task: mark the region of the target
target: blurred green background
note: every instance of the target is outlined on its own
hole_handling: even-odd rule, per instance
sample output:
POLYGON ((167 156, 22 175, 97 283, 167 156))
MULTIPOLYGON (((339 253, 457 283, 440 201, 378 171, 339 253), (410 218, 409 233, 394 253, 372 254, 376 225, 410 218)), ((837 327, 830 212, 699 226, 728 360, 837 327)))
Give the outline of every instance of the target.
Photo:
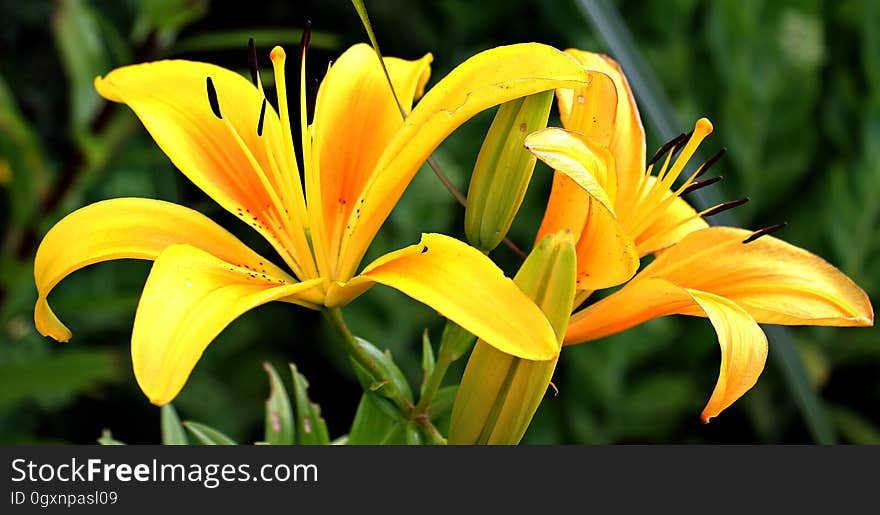
MULTIPOLYGON (((69 344, 51 343, 33 329, 33 255, 42 235, 63 215, 94 201, 123 196, 159 198, 188 205, 214 218, 268 256, 269 247, 179 175, 127 108, 107 104, 93 91, 92 78, 122 64, 171 57, 209 61, 245 72, 247 36, 255 37, 265 69, 274 43, 295 49, 304 20, 311 18, 315 32, 308 70, 315 77, 347 46, 367 38, 348 0, 217 2, 190 0, 60 0, 52 2, 0 2, 0 431, 0 443, 94 443, 104 428, 128 443, 159 443, 159 410, 147 402, 133 381, 128 346, 134 311, 150 263, 121 260, 84 269, 59 284, 51 304, 76 335, 69 344)), ((735 215, 739 224, 751 228, 788 221, 779 236, 826 258, 850 276, 876 300, 880 297, 880 42, 880 6, 874 0, 812 1, 665 0, 612 2, 633 37, 631 50, 642 56, 686 132, 697 117, 709 116, 717 129, 704 146, 706 154, 726 145, 729 155, 715 168, 726 180, 712 189, 723 198, 752 197, 735 215)), ((712 327, 706 320, 676 317, 657 320, 605 340, 565 349, 553 382, 560 392, 547 394, 524 443, 880 443, 880 344, 877 329, 791 328, 781 337, 792 354, 772 353, 758 385, 708 426, 697 418, 716 381, 720 355, 712 327)), ((310 397, 321 405, 332 439, 346 433, 361 394, 349 364, 318 312, 272 303, 238 318, 209 348, 175 404, 182 418, 208 423, 244 443, 261 439, 264 401, 269 391, 262 361, 281 367, 292 360, 310 381, 310 397)), ((407 2, 373 0, 366 2, 384 54, 409 58, 434 53, 432 83, 468 56, 495 45, 526 41, 609 52, 608 39, 592 29, 584 10, 592 2, 507 0, 407 2)), ((414 385, 420 381, 420 334, 426 327, 437 342, 442 324, 434 312, 379 286, 344 310, 355 333, 391 351, 414 385)), ((462 236, 463 213, 428 169, 421 170, 366 257, 415 242, 421 232, 436 231, 462 236)), ((435 153, 443 168, 463 190, 492 113, 487 112, 464 125, 435 153)), ((541 217, 549 186, 550 172, 540 163, 510 237, 527 248, 541 217)), ((510 272, 518 258, 502 246, 491 255, 510 272)), ((646 118, 649 153, 663 138, 646 118)), ((450 376, 460 377, 461 362, 450 376)))

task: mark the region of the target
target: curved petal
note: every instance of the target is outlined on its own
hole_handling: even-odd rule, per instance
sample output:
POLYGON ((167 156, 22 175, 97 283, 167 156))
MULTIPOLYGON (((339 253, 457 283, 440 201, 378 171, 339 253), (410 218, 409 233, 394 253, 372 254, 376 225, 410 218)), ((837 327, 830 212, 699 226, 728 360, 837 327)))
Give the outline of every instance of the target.
POLYGON ((649 278, 630 283, 622 289, 574 315, 568 327, 565 343, 570 344, 597 338, 615 333, 657 317, 675 314, 684 314, 708 317, 716 331, 721 349, 721 363, 719 376, 714 390, 700 418, 705 422, 729 406, 755 384, 764 366, 767 355, 767 339, 763 332, 746 310, 731 300, 707 292, 681 287, 666 280, 649 278))
POLYGON ((264 95, 238 73, 210 64, 180 60, 166 60, 122 67, 94 80, 97 91, 108 100, 127 104, 136 114, 159 146, 181 172, 222 206, 248 223, 264 236, 294 268, 310 261, 310 252, 299 222, 305 214, 302 193, 291 187, 290 174, 298 175, 295 162, 290 162, 285 151, 279 118, 271 106, 265 108, 262 137, 257 132, 264 95), (213 83, 222 119, 213 114, 206 83, 208 77, 213 83), (295 255, 289 255, 286 247, 291 247, 295 255), (292 220, 294 229, 286 231, 292 220))
POLYGON ((361 275, 349 281, 349 287, 356 291, 365 283, 379 283, 396 289, 429 306, 502 352, 530 360, 548 360, 558 355, 559 346, 550 323, 535 303, 531 300, 486 256, 474 248, 456 239, 438 234, 423 234, 420 243, 385 255, 367 266, 361 275))
MULTIPOLYGON (((666 248, 676 243, 692 232, 709 227, 708 223, 680 196, 669 200, 673 193, 667 189, 663 197, 663 202, 669 202, 653 223, 639 234, 636 238, 639 256, 644 256, 666 248)), ((646 177, 646 184, 645 189, 650 190, 658 179, 652 175, 646 177)), ((627 220, 623 220, 624 226, 627 220)))
POLYGON ((595 104, 606 104, 611 97, 603 87, 572 94, 576 98, 580 95, 584 97, 584 102, 559 102, 561 112, 566 113, 563 118, 565 127, 588 135, 602 142, 596 135, 607 131, 605 127, 613 125, 609 146, 617 164, 618 185, 621 196, 629 200, 637 191, 639 182, 644 172, 646 160, 645 135, 635 100, 626 78, 618 64, 607 56, 575 49, 567 49, 566 53, 572 56, 587 69, 604 73, 614 81, 616 92, 616 114, 613 120, 597 123, 593 122, 593 113, 598 109, 595 104), (582 109, 586 109, 590 116, 582 116, 577 112, 582 109))
POLYGON ((614 161, 607 150, 588 139, 563 130, 551 128, 536 132, 527 137, 525 145, 534 155, 556 170, 553 187, 543 221, 538 233, 539 240, 546 234, 568 228, 578 235, 576 247, 578 262, 578 289, 593 290, 614 286, 631 278, 638 268, 639 262, 634 243, 616 218, 611 198, 604 185, 614 186, 614 161))
POLYGON ((480 111, 513 99, 561 87, 573 87, 585 81, 586 72, 570 57, 551 47, 535 43, 525 43, 490 49, 472 57, 457 67, 426 93, 387 145, 358 202, 358 211, 352 213, 341 247, 340 278, 350 277, 355 271, 372 239, 421 165, 433 151, 451 132, 480 111))
POLYGON ((701 415, 701 420, 705 423, 728 407, 754 386, 764 367, 768 351, 767 337, 752 317, 740 306, 728 299, 710 293, 688 289, 688 293, 704 312, 714 326, 721 349, 721 362, 718 380, 711 396, 701 415))
POLYGON ((873 309, 865 292, 839 270, 816 255, 771 236, 764 236, 748 243, 742 242, 753 233, 743 229, 727 227, 710 227, 690 234, 677 244, 667 249, 638 276, 663 278, 681 286, 709 292, 731 299, 748 311, 760 323, 795 325, 865 326, 873 324, 873 309))
MULTIPOLYGON (((357 201, 387 144, 403 123, 403 119, 378 58, 371 46, 364 44, 358 44, 349 48, 330 67, 320 86, 315 108, 313 153, 318 164, 322 210, 326 236, 329 242, 330 260, 334 262, 342 232, 350 215, 357 207, 357 201)), ((385 62, 399 100, 408 113, 414 98, 421 93, 430 75, 431 53, 418 60, 412 61, 386 57, 385 62)))
POLYGON ((131 353, 135 376, 142 390, 153 404, 162 405, 172 401, 182 388, 199 358, 212 340, 232 321, 248 310, 274 300, 299 297, 311 289, 319 287, 323 281, 316 279, 300 283, 290 283, 282 278, 257 273, 249 269, 231 264, 200 249, 187 245, 173 245, 163 250, 153 265, 138 306, 133 329, 131 353))
POLYGON ((58 319, 47 303, 47 297, 56 284, 69 274, 88 265, 114 259, 142 259, 153 260, 168 246, 181 243, 193 245, 236 265, 246 267, 293 282, 293 278, 241 242, 233 235, 200 213, 179 205, 157 200, 137 198, 119 198, 91 204, 68 215, 51 228, 42 241, 37 251, 34 266, 35 281, 39 293, 35 309, 35 324, 40 333, 60 341, 68 341, 72 335, 68 328, 58 319))
POLYGON ((641 273, 618 291, 596 302, 572 315, 565 336, 564 344, 568 345, 597 339, 617 333, 658 317, 684 312, 693 307, 693 301, 678 287, 667 281, 661 279, 643 278, 641 273))

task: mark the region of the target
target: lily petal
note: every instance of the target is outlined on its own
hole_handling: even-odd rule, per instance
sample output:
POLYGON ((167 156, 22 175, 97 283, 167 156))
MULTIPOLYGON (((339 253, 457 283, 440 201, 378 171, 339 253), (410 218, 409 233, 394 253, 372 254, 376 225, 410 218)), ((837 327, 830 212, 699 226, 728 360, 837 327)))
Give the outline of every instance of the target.
POLYGON ((752 232, 743 229, 727 227, 711 227, 690 234, 677 244, 669 248, 638 275, 648 277, 661 277, 681 286, 702 290, 731 299, 744 308, 760 323, 797 325, 864 326, 873 324, 874 314, 867 294, 839 270, 818 256, 771 236, 764 236, 748 243, 742 243, 752 232))
POLYGON ((703 311, 712 323, 716 331, 721 349, 721 362, 718 380, 711 396, 701 415, 701 420, 705 423, 725 409, 738 399, 755 384, 765 365, 768 351, 767 337, 752 317, 740 306, 728 299, 710 293, 687 289, 688 293, 703 311))
POLYGON ((708 317, 716 331, 721 349, 721 363, 718 381, 701 417, 704 423, 729 406, 755 384, 764 366, 767 354, 767 339, 760 327, 745 309, 729 299, 703 291, 681 287, 663 279, 648 278, 632 282, 617 292, 574 315, 568 327, 565 343, 569 344, 597 338, 618 332, 653 318, 673 314, 686 314, 708 317))
POLYGON ((426 93, 387 145, 359 199, 358 211, 352 213, 341 247, 340 277, 352 276, 372 239, 421 165, 440 143, 453 131, 480 111, 513 99, 561 87, 576 87, 585 81, 586 73, 572 58, 551 47, 535 43, 525 43, 490 49, 472 57, 457 67, 426 93))
POLYGON ((550 323, 535 303, 531 300, 486 256, 474 248, 456 239, 438 234, 423 234, 420 243, 382 256, 365 268, 361 275, 351 280, 346 286, 356 292, 363 292, 364 283, 379 283, 393 288, 429 306, 502 352, 530 360, 548 360, 558 355, 559 346, 550 323))
POLYGON ((155 262, 145 285, 138 307, 133 329, 131 350, 134 373, 140 387, 153 404, 162 405, 171 401, 181 390, 195 365, 210 342, 231 322, 245 312, 270 301, 298 297, 324 283, 320 278, 300 283, 287 283, 281 278, 255 273, 249 269, 234 265, 197 248, 187 245, 173 245, 163 250, 155 262))
POLYGON ((311 257, 301 225, 305 211, 302 193, 291 186, 286 174, 298 175, 295 162, 290 163, 285 150, 279 118, 271 105, 266 105, 261 136, 257 133, 264 98, 263 93, 238 73, 210 64, 180 60, 167 60, 121 67, 95 79, 96 91, 109 100, 127 104, 136 114, 159 146, 181 172, 222 206, 251 225, 268 240, 298 274, 298 266, 310 267, 311 257), (213 113, 206 86, 209 76, 214 86, 222 120, 213 113), (293 248, 296 255, 290 255, 288 248, 293 248))
MULTIPOLYGON (((368 44, 358 44, 349 48, 330 67, 320 86, 315 108, 313 150, 319 169, 320 189, 326 238, 336 244, 329 246, 329 256, 331 263, 335 262, 342 233, 351 213, 358 208, 357 202, 381 155, 390 140, 403 124, 403 119, 376 53, 368 44)), ((411 61, 386 57, 385 63, 403 109, 408 113, 415 97, 421 94, 430 75, 431 53, 419 59, 411 61)))
POLYGON ((611 197, 605 186, 615 188, 614 159, 606 149, 589 139, 561 129, 549 128, 530 134, 525 141, 526 148, 556 171, 549 201, 538 235, 538 241, 547 234, 570 228, 578 237, 576 248, 578 260, 578 290, 592 290, 610 287, 622 283, 632 277, 638 269, 639 262, 634 243, 617 219, 611 197))
POLYGON ((608 131, 607 127, 613 125, 609 148, 616 162, 620 195, 627 199, 637 192, 639 182, 645 170, 646 147, 644 131, 634 97, 624 74, 619 65, 607 56, 575 49, 567 49, 566 53, 572 56, 587 69, 603 73, 613 80, 616 91, 616 116, 612 119, 593 121, 594 114, 599 109, 596 105, 606 104, 612 99, 605 88, 586 89, 572 93, 572 98, 584 97, 584 101, 559 102, 562 120, 566 128, 580 132, 592 137, 602 143, 602 135, 608 131), (582 115, 579 110, 587 110, 589 116, 582 115))
POLYGON ((73 272, 91 264, 116 259, 141 259, 154 260, 169 245, 184 243, 198 247, 229 262, 278 277, 288 282, 294 282, 293 278, 245 245, 230 233, 197 211, 175 204, 157 200, 137 198, 120 198, 95 203, 73 212, 54 225, 43 239, 37 251, 34 266, 35 279, 39 295, 35 306, 35 324, 40 333, 60 341, 68 341, 72 335, 68 328, 59 320, 48 305, 47 297, 56 284, 73 272))

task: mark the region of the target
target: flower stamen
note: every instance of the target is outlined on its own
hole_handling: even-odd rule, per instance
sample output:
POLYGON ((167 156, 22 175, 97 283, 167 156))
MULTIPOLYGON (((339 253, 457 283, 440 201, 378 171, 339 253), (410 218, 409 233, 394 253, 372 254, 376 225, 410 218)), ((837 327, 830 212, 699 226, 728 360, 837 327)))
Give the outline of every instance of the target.
POLYGON ((209 75, 206 79, 207 96, 209 103, 213 113, 218 119, 222 120, 223 118, 220 109, 217 93, 211 77, 209 75))
POLYGON ((773 233, 787 226, 787 222, 782 222, 782 223, 769 226, 758 230, 754 232, 749 236, 742 241, 743 244, 746 244, 756 240, 762 236, 773 233))
POLYGON ((745 197, 740 199, 729 201, 723 202, 717 205, 700 212, 699 215, 705 217, 716 215, 720 213, 740 206, 748 202, 750 199, 749 197, 745 197))

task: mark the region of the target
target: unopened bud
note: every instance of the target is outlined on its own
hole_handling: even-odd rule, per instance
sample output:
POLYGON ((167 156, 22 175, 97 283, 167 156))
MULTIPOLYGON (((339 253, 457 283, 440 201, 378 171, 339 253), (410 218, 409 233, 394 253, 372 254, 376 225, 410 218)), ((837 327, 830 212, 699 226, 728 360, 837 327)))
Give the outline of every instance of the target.
POLYGON ((505 237, 524 198, 536 161, 535 157, 524 148, 524 139, 531 133, 546 127, 553 98, 552 90, 509 101, 500 106, 486 136, 476 161, 469 185, 465 215, 465 231, 469 243, 487 253, 496 247, 505 237))
MULTIPOLYGON (((479 339, 470 356, 454 403, 448 441, 451 444, 516 444, 521 440, 549 385, 559 357, 545 361, 524 360, 502 352, 479 339)), ((569 230, 545 236, 529 255, 514 279, 515 283, 541 308, 553 328, 560 346, 567 327, 575 292, 576 258, 573 239, 569 230)))

